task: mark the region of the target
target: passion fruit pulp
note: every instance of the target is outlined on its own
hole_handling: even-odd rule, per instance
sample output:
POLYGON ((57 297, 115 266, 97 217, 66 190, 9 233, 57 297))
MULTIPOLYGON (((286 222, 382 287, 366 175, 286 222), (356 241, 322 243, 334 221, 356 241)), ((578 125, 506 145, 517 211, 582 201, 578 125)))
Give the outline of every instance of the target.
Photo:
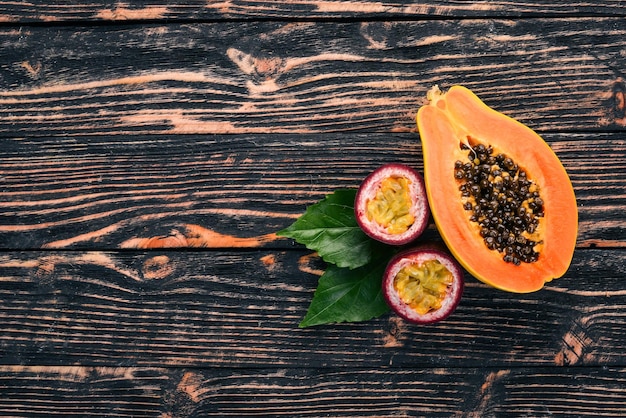
POLYGON ((418 324, 427 324, 436 322, 444 319, 454 312, 460 301, 464 286, 463 272, 457 261, 447 253, 437 248, 430 247, 419 247, 403 251, 399 253, 391 259, 383 275, 382 289, 386 302, 394 312, 407 321, 418 324))
POLYGON ((423 177, 415 170, 408 166, 396 163, 392 163, 380 167, 365 178, 358 190, 355 201, 355 216, 358 224, 367 235, 374 239, 387 244, 400 246, 412 242, 423 233, 428 224, 430 213, 423 177))

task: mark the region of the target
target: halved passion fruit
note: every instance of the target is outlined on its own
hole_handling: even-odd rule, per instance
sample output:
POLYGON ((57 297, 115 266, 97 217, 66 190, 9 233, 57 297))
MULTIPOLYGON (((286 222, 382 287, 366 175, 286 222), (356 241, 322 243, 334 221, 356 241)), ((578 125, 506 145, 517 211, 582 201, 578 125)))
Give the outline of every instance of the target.
POLYGON ((404 245, 413 241, 422 234, 428 224, 430 212, 423 178, 417 171, 405 165, 394 163, 380 167, 370 174, 362 183, 357 193, 355 201, 355 214, 357 222, 363 231, 369 236, 374 239, 390 245, 404 245))
POLYGON ((454 258, 441 250, 431 247, 419 247, 401 252, 392 258, 387 267, 383 276, 382 289, 387 304, 401 317, 410 322, 420 324, 428 324, 442 320, 449 316, 456 308, 460 301, 464 286, 463 271, 454 258))

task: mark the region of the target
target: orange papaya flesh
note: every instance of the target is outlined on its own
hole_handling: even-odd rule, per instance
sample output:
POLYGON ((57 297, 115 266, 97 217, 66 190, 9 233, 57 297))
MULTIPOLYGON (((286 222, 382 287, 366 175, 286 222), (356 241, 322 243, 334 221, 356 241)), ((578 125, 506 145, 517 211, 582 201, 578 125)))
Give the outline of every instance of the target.
POLYGON ((575 248, 578 230, 578 211, 573 187, 565 169, 554 152, 540 136, 527 126, 489 107, 467 88, 455 85, 444 94, 435 86, 428 94, 429 103, 420 108, 417 115, 417 121, 424 157, 424 175, 429 202, 434 220, 444 241, 453 255, 468 272, 481 281, 502 290, 520 293, 532 292, 541 289, 545 283, 564 275, 569 267, 575 248), (539 255, 530 262, 513 263, 504 259, 505 253, 488 247, 481 233, 481 227, 478 222, 470 220, 471 214, 467 209, 467 201, 460 192, 460 182, 455 176, 455 163, 469 161, 478 143, 493 149, 494 154, 502 154, 512 159, 527 176, 537 190, 543 202, 541 216, 536 217, 532 234, 524 233, 537 244, 532 249, 539 255))

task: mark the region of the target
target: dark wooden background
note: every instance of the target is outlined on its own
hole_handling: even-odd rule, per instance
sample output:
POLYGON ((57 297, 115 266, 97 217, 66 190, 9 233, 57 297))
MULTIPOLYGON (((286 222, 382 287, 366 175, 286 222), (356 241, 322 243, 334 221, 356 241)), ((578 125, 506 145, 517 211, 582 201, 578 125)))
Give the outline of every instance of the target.
MULTIPOLYGON (((466 1, 372 2, 368 1, 76 1, 0 1, 0 416, 196 417, 205 416, 569 416, 626 416, 626 9, 624 2, 466 1), (357 187, 362 178, 384 162, 400 161, 422 168, 421 148, 413 119, 431 85, 465 84, 493 107, 531 126, 545 137, 569 170, 579 202, 580 232, 573 263, 566 275, 535 294, 516 295, 494 290, 468 276, 464 297, 454 316, 435 326, 410 326, 391 314, 364 323, 298 328, 325 265, 301 246, 273 235, 319 199, 339 187, 357 187)), ((439 238, 432 225, 425 238, 439 238)))

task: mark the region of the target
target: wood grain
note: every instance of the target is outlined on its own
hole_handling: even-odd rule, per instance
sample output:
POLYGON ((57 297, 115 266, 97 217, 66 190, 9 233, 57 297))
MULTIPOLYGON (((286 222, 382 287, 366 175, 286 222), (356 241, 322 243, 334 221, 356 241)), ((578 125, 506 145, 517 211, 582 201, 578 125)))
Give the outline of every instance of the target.
POLYGON ((187 0, 182 3, 162 0, 147 2, 135 0, 123 2, 97 1, 87 3, 74 0, 69 8, 64 1, 37 0, 28 2, 0 1, 0 22, 36 22, 111 21, 216 19, 299 19, 356 18, 360 19, 385 18, 408 18, 442 16, 449 17, 454 16, 473 17, 559 16, 576 15, 599 16, 605 15, 624 16, 626 11, 622 2, 615 0, 596 3, 591 1, 571 3, 546 3, 539 0, 529 0, 522 2, 492 1, 453 2, 442 0, 418 1, 375 1, 353 0, 349 1, 325 0, 251 1, 234 0, 225 1, 187 0))
POLYGON ((414 117, 429 88, 438 83, 444 88, 461 83, 471 88, 490 105, 542 131, 622 130, 626 122, 623 97, 626 90, 621 63, 626 35, 626 21, 622 18, 564 18, 560 19, 382 21, 358 22, 254 22, 117 26, 0 28, 0 43, 6 64, 0 67, 0 136, 52 136, 155 134, 238 134, 349 132, 406 132, 415 130, 414 117))
MULTIPOLYGON (((100 249, 168 247, 173 248, 222 247, 286 247, 285 239, 277 240, 273 233, 291 224, 309 205, 338 188, 356 188, 367 174, 384 163, 400 162, 423 168, 418 134, 386 134, 188 136, 76 138, 0 139, 4 155, 0 162, 0 248, 83 248, 100 249)), ((623 247, 626 242, 626 226, 622 214, 626 181, 626 143, 620 134, 544 134, 569 171, 577 194, 580 214, 579 246, 623 247)), ((432 225, 429 237, 437 236, 432 225)))
MULTIPOLYGON (((624 73, 626 10, 623 2, 467 1, 424 0, 415 1, 141 1, 0 1, 0 392, 0 417, 112 417, 299 416, 626 417, 626 252, 626 139, 626 77, 624 73), (423 161, 413 118, 429 87, 465 84, 490 105, 540 131, 562 160, 571 176, 579 202, 580 231, 573 263, 566 275, 533 294, 517 295, 495 290, 469 277, 459 309, 442 324, 412 327, 390 313, 372 321, 298 329, 325 265, 313 253, 273 233, 292 222, 307 206, 338 187, 356 187, 364 176, 384 162, 403 162, 421 169, 423 161)), ((423 239, 439 239, 432 225, 423 239)))
POLYGON ((14 366, 0 368, 0 412, 1 416, 24 417, 42 416, 52 411, 61 416, 106 417, 148 417, 273 416, 277 417, 362 416, 390 417, 403 416, 452 416, 483 417, 516 416, 546 417, 551 416, 608 417, 623 416, 626 412, 623 401, 626 370, 622 368, 597 369, 584 367, 554 369, 545 367, 505 369, 493 368, 437 368, 426 370, 404 370, 389 368, 358 369, 354 370, 298 369, 203 370, 130 367, 121 368, 14 366), (548 396, 556 387, 570 388, 556 396, 548 396))
POLYGON ((344 369, 382 367, 417 369, 436 367, 481 367, 485 364, 495 367, 549 366, 621 366, 626 352, 623 338, 626 328, 623 312, 626 307, 626 255, 622 250, 579 249, 568 273, 541 291, 526 295, 509 294, 486 286, 469 277, 461 304, 453 316, 435 326, 411 326, 390 313, 372 321, 301 329, 297 326, 308 308, 318 277, 314 272, 323 269, 323 264, 304 251, 232 251, 68 252, 5 252, 0 255, 0 322, 4 325, 0 338, 0 363, 4 365, 75 365, 113 367, 141 366, 156 367, 204 367, 231 369, 251 367, 314 368, 344 369))

